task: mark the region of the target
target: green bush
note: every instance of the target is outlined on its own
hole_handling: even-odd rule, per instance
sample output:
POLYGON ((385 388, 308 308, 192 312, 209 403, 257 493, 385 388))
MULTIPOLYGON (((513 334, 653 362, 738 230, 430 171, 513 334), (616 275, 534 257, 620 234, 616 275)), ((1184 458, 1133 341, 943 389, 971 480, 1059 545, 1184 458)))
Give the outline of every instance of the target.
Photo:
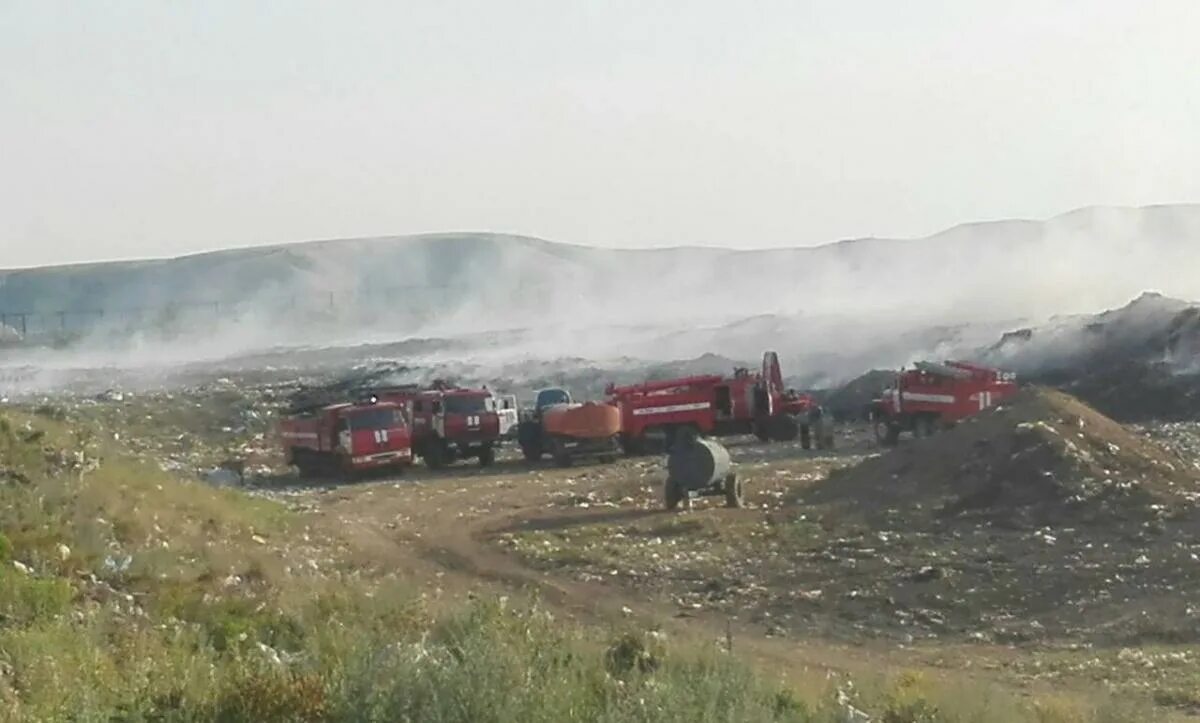
POLYGON ((198 589, 192 592, 190 597, 177 598, 171 608, 161 611, 180 619, 199 625, 209 645, 217 652, 228 652, 260 643, 282 651, 298 651, 304 647, 306 633, 304 625, 293 617, 275 609, 273 605, 247 598, 232 597, 206 601, 198 589))
POLYGON ((931 693, 928 688, 928 684, 924 677, 915 673, 905 673, 898 678, 884 697, 884 708, 881 719, 883 723, 948 723, 948 718, 943 716, 937 705, 930 700, 931 693))
POLYGON ((22 572, 5 568, 0 570, 0 616, 9 623, 26 625, 56 617, 65 613, 69 609, 74 593, 72 586, 68 581, 57 578, 37 578, 22 572))

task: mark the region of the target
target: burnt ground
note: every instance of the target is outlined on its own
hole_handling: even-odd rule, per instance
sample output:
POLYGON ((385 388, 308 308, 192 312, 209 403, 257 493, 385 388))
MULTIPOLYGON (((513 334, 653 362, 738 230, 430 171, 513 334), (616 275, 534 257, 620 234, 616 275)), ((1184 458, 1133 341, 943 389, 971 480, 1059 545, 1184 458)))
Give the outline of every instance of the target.
MULTIPOLYGON (((340 539, 362 563, 399 573, 433 597, 496 589, 529 593, 582 622, 640 619, 690 638, 732 640, 740 654, 776 672, 811 668, 859 671, 918 668, 939 676, 966 675, 1006 685, 1104 689, 1147 695, 1184 712, 1200 705, 1200 655, 1193 650, 1200 630, 1200 525, 1191 503, 1200 426, 1179 424, 1126 429, 1067 398, 1041 393, 940 435, 883 453, 863 426, 840 427, 835 452, 804 451, 796 444, 760 444, 750 439, 727 440, 746 489, 747 508, 730 511, 715 497, 679 514, 662 511, 663 459, 653 456, 564 469, 520 463, 511 451, 489 470, 465 464, 435 473, 419 468, 354 484, 304 483, 281 470, 269 447, 269 416, 219 385, 185 397, 101 399, 48 411, 117 435, 147 458, 203 468, 229 449, 253 450, 259 471, 250 492, 277 499, 340 539), (203 416, 172 412, 181 405, 203 416)), ((265 408, 282 403, 283 393, 267 390, 265 408)))

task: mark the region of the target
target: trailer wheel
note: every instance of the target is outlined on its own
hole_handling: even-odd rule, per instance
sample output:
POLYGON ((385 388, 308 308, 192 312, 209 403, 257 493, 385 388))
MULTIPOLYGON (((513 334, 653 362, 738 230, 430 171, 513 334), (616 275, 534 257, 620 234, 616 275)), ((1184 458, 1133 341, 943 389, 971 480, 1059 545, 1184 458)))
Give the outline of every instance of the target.
POLYGON ((742 484, 734 472, 730 472, 724 480, 724 489, 727 508, 742 508, 744 503, 743 496, 742 484))
POLYGON ((478 459, 480 467, 490 467, 495 461, 495 449, 493 445, 489 444, 485 444, 480 450, 478 459))
POLYGON ((568 452, 562 439, 556 437, 551 442, 551 452, 554 463, 560 467, 567 467, 571 466, 572 460, 568 452))
POLYGON ((664 498, 665 506, 668 511, 673 511, 677 509, 681 500, 683 499, 683 491, 680 485, 672 479, 668 478, 664 486, 664 498))
POLYGON ((605 464, 611 464, 616 462, 621 455, 621 444, 620 435, 614 435, 609 440, 609 450, 599 457, 600 461, 605 464))

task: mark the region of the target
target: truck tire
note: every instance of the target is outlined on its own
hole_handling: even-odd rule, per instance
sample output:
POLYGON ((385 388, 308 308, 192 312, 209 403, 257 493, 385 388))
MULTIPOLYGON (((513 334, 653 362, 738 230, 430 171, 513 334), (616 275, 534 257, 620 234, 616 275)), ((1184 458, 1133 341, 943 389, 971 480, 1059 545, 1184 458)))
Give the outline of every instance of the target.
POLYGON ((522 455, 527 462, 535 462, 540 461, 544 453, 540 444, 538 443, 529 442, 521 445, 522 455))
POLYGON ((643 440, 639 437, 627 435, 622 435, 621 440, 621 449, 626 456, 636 456, 644 453, 645 446, 643 440))
POLYGON ((360 471, 355 469, 352 460, 348 455, 343 454, 338 456, 333 460, 337 475, 343 482, 349 484, 357 481, 360 477, 360 471))
POLYGON ((673 511, 677 509, 684 496, 683 491, 680 485, 672 479, 668 478, 664 486, 664 501, 666 510, 673 511))
POLYGON ((446 451, 441 441, 435 439, 425 445, 422 451, 422 457, 427 467, 432 470, 438 470, 443 469, 446 465, 446 451))
POLYGON ((300 477, 306 479, 312 478, 318 476, 319 470, 313 456, 309 450, 300 448, 293 448, 291 455, 292 457, 292 463, 297 469, 300 477))
POLYGON ((828 429, 824 429, 820 435, 819 438, 818 448, 824 450, 833 450, 835 447, 835 440, 833 432, 828 429))
POLYGON ((914 421, 914 436, 918 438, 926 438, 931 437, 935 434, 936 428, 936 418, 932 415, 924 414, 917 417, 914 421))
POLYGON ((770 441, 770 436, 767 423, 762 421, 755 421, 753 424, 753 435, 761 442, 766 442, 770 441))
POLYGON ((478 458, 480 467, 490 467, 495 461, 495 447, 491 444, 484 444, 480 450, 478 458))
POLYGON ((742 508, 744 503, 742 485, 735 472, 730 472, 724 480, 724 489, 727 508, 742 508))
POLYGON ((895 447, 898 443, 900 435, 900 429, 899 425, 885 418, 877 418, 874 423, 874 429, 876 438, 879 444, 884 447, 895 447))
POLYGON ((781 413, 772 418, 769 422, 769 427, 770 437, 772 441, 783 442, 790 442, 796 440, 798 435, 803 439, 804 426, 799 424, 795 417, 785 413, 781 413))
POLYGON ((700 430, 696 425, 690 424, 683 424, 668 429, 666 439, 666 452, 670 452, 676 445, 684 443, 688 440, 700 437, 700 430))
POLYGON ((571 457, 565 446, 564 441, 560 438, 556 437, 551 440, 551 453, 554 463, 559 467, 570 467, 572 463, 571 457))

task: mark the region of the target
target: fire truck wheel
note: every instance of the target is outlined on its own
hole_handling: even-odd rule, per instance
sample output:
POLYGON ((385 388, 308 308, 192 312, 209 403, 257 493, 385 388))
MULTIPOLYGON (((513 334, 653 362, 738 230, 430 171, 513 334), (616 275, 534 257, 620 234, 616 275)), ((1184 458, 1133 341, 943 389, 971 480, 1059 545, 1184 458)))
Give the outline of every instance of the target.
POLYGON ((665 506, 668 511, 673 511, 677 509, 684 495, 681 486, 673 480, 668 478, 664 487, 664 496, 665 506))
POLYGON ((763 422, 755 422, 753 432, 754 434, 760 442, 766 442, 770 441, 770 433, 769 435, 767 424, 763 422))
POLYGON ((529 462, 535 462, 540 461, 543 455, 543 451, 540 444, 532 443, 521 446, 524 459, 529 462))
POLYGON ((659 429, 661 436, 661 452, 669 454, 678 441, 677 428, 667 426, 659 429))
POLYGON ((914 432, 916 437, 921 438, 933 437, 936 428, 934 416, 929 415, 922 415, 915 420, 914 432))
POLYGON ((423 460, 428 468, 432 470, 438 470, 446 467, 446 460, 445 449, 438 439, 426 445, 422 453, 423 460))
POLYGON ((626 435, 622 435, 621 440, 621 449, 626 456, 636 456, 642 454, 643 450, 643 446, 638 438, 626 435))
POLYGON ((899 426, 884 419, 877 419, 874 424, 875 435, 878 442, 881 446, 888 447, 892 447, 896 446, 899 440, 900 430, 899 426))
POLYGON ((724 482, 724 488, 727 508, 741 508, 743 505, 743 493, 741 481, 737 478, 736 473, 731 472, 726 478, 724 482))
POLYGON ((479 455, 479 465, 482 467, 487 467, 492 465, 495 461, 495 450, 493 446, 489 444, 482 446, 479 455))
POLYGON ((306 449, 293 449, 292 454, 292 463, 297 469, 298 473, 301 478, 310 478, 315 476, 316 470, 306 449))
POLYGON ((798 420, 791 414, 781 413, 770 419, 768 429, 771 441, 784 442, 790 442, 796 440, 803 430, 803 426, 799 424, 798 420))

